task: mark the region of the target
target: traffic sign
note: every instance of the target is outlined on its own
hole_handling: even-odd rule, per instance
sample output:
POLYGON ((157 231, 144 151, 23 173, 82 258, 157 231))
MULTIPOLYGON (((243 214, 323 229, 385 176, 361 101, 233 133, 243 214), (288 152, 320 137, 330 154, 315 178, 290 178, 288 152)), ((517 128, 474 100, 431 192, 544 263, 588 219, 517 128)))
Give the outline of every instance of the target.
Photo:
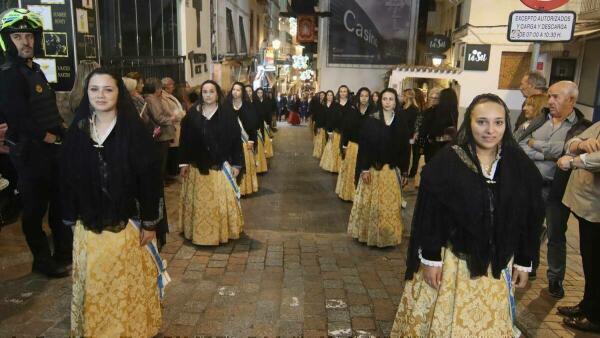
POLYGON ((567 3, 570 0, 522 0, 520 1, 528 7, 535 10, 542 11, 549 11, 557 8, 567 3))
POLYGON ((575 28, 576 16, 575 12, 569 11, 541 12, 532 11, 515 11, 510 14, 507 35, 507 39, 512 42, 567 42, 572 40, 575 28))

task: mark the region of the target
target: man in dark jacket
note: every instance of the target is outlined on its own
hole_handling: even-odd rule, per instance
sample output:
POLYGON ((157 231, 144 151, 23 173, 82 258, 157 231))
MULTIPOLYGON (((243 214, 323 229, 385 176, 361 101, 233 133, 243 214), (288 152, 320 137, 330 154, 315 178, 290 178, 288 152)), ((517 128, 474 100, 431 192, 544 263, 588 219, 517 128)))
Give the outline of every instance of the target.
POLYGON ((42 22, 38 15, 25 9, 16 8, 4 12, 0 20, 0 47, 6 56, 7 62, 0 66, 0 110, 4 112, 8 126, 6 141, 10 147, 10 157, 18 173, 18 189, 21 195, 23 207, 22 228, 28 245, 33 255, 33 270, 51 277, 68 277, 72 258, 72 232, 70 228, 63 225, 59 205, 58 176, 58 162, 59 146, 65 130, 64 124, 57 107, 55 94, 49 85, 39 65, 32 61, 36 47, 41 40, 42 22), (54 257, 51 255, 50 248, 46 234, 42 229, 42 221, 48 209, 48 222, 53 236, 54 257))
MULTIPOLYGON (((550 87, 548 91, 549 99, 548 104, 549 108, 544 110, 543 114, 533 120, 522 136, 517 140, 536 165, 544 178, 543 196, 546 203, 546 220, 548 239, 548 249, 547 253, 548 267, 547 275, 549 283, 549 293, 556 298, 560 298, 564 296, 563 282, 566 268, 566 237, 567 223, 569 216, 569 209, 561 202, 564 194, 570 173, 570 171, 557 170, 556 162, 564 153, 565 142, 581 133, 591 124, 575 106, 578 94, 577 86, 574 82, 562 81, 550 87)), ((539 263, 539 250, 538 255, 534 261, 533 274, 539 263)))

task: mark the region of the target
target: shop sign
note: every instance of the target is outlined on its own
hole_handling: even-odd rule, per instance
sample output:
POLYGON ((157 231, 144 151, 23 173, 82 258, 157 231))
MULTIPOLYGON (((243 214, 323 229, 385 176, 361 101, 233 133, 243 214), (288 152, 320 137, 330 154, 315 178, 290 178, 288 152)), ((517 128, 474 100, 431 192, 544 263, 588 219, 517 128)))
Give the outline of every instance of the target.
POLYGON ((464 66, 464 70, 487 71, 489 66, 489 62, 490 56, 491 45, 487 44, 467 44, 466 49, 465 62, 464 66))
POLYGON ((300 43, 307 43, 314 42, 315 38, 315 15, 299 15, 297 22, 297 41, 300 43))
POLYGON ((549 11, 557 8, 567 3, 568 3, 569 0, 522 0, 520 1, 528 7, 535 10, 542 11, 549 11))
POLYGON ((266 47, 264 53, 264 64, 267 65, 274 65, 275 61, 274 56, 274 49, 271 47, 266 47))
POLYGON ((515 11, 510 14, 508 28, 507 39, 512 42, 567 42, 572 40, 575 29, 576 15, 573 11, 542 12, 530 11, 515 11))
POLYGON ((427 48, 427 52, 433 54, 438 55, 443 53, 450 48, 450 40, 447 36, 443 35, 434 35, 427 38, 426 44, 427 48))

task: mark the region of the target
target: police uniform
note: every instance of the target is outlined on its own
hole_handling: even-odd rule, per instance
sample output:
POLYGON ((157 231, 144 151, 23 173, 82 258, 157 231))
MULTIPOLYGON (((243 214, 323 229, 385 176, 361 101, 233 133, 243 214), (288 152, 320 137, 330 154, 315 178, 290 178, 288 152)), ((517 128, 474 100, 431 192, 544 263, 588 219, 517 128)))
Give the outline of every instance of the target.
POLYGON ((34 257, 34 269, 49 275, 65 275, 69 272, 63 267, 70 264, 72 252, 72 230, 64 226, 60 215, 58 182, 58 160, 60 140, 64 134, 64 124, 57 107, 55 95, 38 64, 34 63, 29 67, 24 59, 9 54, 7 62, 0 67, 0 108, 5 114, 9 127, 6 137, 7 142, 10 146, 10 156, 19 176, 18 187, 23 203, 22 226, 28 245, 34 257), (48 210, 48 222, 52 230, 55 255, 51 256, 48 240, 42 228, 42 219, 48 210), (57 136, 57 141, 52 144, 43 142, 47 132, 57 136))

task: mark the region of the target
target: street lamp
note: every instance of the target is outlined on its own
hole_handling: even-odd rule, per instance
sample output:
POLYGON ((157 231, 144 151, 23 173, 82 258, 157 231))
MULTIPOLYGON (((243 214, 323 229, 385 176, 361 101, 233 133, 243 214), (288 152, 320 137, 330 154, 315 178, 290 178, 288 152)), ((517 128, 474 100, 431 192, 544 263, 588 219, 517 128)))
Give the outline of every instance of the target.
POLYGON ((280 40, 276 39, 272 41, 272 46, 275 50, 279 50, 280 46, 281 48, 281 44, 280 40))

